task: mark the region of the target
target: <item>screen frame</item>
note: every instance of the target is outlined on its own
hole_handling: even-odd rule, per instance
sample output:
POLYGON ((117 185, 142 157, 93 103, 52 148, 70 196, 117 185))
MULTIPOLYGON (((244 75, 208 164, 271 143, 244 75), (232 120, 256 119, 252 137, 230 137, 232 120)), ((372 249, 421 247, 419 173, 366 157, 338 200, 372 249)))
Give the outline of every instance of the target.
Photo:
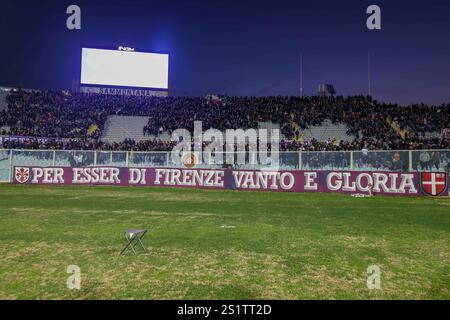
MULTIPOLYGON (((79 87, 83 86, 84 87, 112 88, 132 89, 139 90, 163 91, 168 92, 170 87, 170 68, 171 70, 170 63, 171 59, 170 58, 171 55, 169 51, 150 50, 144 50, 136 49, 131 52, 148 53, 159 54, 163 54, 167 55, 168 63, 167 78, 167 88, 143 87, 128 86, 114 85, 107 85, 95 84, 81 83, 82 65, 82 53, 83 49, 94 49, 116 51, 122 51, 122 50, 117 50, 119 46, 115 48, 111 47, 107 47, 86 45, 81 45, 79 51, 79 68, 78 83, 79 87)), ((123 50, 125 53, 130 51, 123 50)))

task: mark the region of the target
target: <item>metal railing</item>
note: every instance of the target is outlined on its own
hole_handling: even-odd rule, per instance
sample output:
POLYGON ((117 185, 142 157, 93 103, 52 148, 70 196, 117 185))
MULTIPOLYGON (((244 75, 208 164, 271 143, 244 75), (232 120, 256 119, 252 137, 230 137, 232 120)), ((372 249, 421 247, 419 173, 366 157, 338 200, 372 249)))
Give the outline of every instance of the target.
MULTIPOLYGON (((420 172, 429 171, 450 172, 450 150, 390 150, 388 151, 319 151, 279 152, 279 170, 341 170, 364 171, 385 171, 420 172)), ((13 166, 57 166, 61 167, 76 166, 107 166, 130 167, 181 167, 171 160, 171 152, 115 151, 48 150, 0 149, 0 182, 11 181, 12 170, 13 166)), ((254 151, 245 154, 245 163, 233 166, 238 169, 261 169, 265 164, 260 162, 260 155, 254 151)), ((201 163, 196 164, 196 168, 219 168, 223 166, 219 163, 215 163, 209 155, 205 153, 201 163)))

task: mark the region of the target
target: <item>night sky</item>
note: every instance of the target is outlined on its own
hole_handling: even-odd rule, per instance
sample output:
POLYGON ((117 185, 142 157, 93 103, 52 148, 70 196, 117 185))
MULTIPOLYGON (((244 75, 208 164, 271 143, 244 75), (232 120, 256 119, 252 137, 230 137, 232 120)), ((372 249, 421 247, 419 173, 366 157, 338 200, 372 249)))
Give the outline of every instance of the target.
POLYGON ((318 83, 333 83, 340 95, 367 94, 367 56, 370 51, 372 63, 373 96, 378 100, 403 104, 422 102, 432 104, 450 103, 450 0, 368 1, 349 0, 269 1, 226 0, 190 1, 76 0, 40 1, 2 0, 1 17, 0 85, 42 89, 70 89, 73 80, 79 77, 81 45, 115 48, 120 45, 133 47, 137 50, 170 52, 169 86, 175 95, 204 95, 210 93, 220 93, 230 95, 299 95, 300 53, 303 53, 304 95, 315 95, 318 83), (366 8, 372 4, 380 5, 382 12, 382 30, 370 31, 366 28, 366 8), (66 27, 66 8, 71 4, 80 5, 82 14, 82 30, 69 31, 66 27))

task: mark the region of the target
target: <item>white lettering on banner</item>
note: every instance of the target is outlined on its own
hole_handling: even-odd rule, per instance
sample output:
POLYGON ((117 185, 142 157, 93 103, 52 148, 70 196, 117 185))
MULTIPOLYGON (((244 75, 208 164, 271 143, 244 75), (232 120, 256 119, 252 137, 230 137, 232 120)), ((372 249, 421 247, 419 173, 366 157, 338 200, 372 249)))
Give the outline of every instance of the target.
POLYGON ((382 173, 374 173, 373 176, 373 192, 381 192, 382 189, 383 191, 384 192, 390 192, 390 188, 387 187, 388 176, 386 174, 382 173))
POLYGON ((232 172, 232 174, 234 178, 234 182, 236 186, 240 186, 242 185, 242 181, 244 174, 244 172, 232 172))
POLYGON ((342 190, 345 191, 353 192, 356 191, 356 184, 355 182, 351 182, 350 184, 351 177, 351 173, 349 172, 344 172, 342 173, 344 180, 344 182, 342 190))
POLYGON ((32 170, 33 174, 33 178, 31 182, 34 183, 39 183, 39 179, 43 178, 42 183, 50 184, 53 183, 57 184, 58 183, 64 183, 63 174, 64 172, 62 168, 33 168, 32 170))
POLYGON ((181 170, 174 170, 172 173, 171 179, 169 184, 172 185, 181 185, 181 183, 179 179, 179 178, 181 174, 181 170))
MULTIPOLYGON (((414 185, 414 175, 412 174, 389 173, 389 174, 379 172, 375 172, 371 174, 367 173, 354 174, 356 180, 351 182, 352 172, 329 172, 326 178, 326 185, 328 190, 333 191, 353 191, 368 192, 371 184, 373 187, 373 192, 394 193, 398 193, 405 194, 407 188, 409 194, 417 194, 417 191, 414 185), (401 182, 399 187, 397 189, 397 183, 399 175, 401 178, 401 182)), ((309 174, 305 181, 305 190, 317 190, 315 189, 310 189, 312 180, 309 174)))
POLYGON ((159 168, 155 169, 155 177, 154 184, 156 185, 160 185, 160 179, 162 178, 162 174, 163 174, 165 169, 157 169, 159 168))
MULTIPOLYGON (((248 190, 271 190, 304 192, 308 191, 329 192, 367 192, 372 191, 379 194, 409 194, 414 195, 423 194, 420 184, 418 173, 382 172, 368 172, 316 171, 278 171, 230 170, 158 168, 90 167, 67 168, 55 167, 14 167, 16 174, 13 182, 21 183, 44 184, 121 184, 120 176, 125 177, 124 184, 133 185, 153 185, 225 188, 234 188, 248 190), (27 172, 27 178, 25 182, 20 176, 20 169, 27 172), (147 181, 151 175, 153 181, 147 181), (301 180, 296 185, 296 179, 301 180), (225 183, 225 176, 229 178, 225 183)), ((441 182, 430 181, 436 185, 441 182)))
POLYGON ((223 187, 224 185, 223 176, 224 178, 224 172, 219 170, 191 170, 169 169, 155 169, 155 176, 154 185, 161 185, 161 183, 165 185, 178 186, 195 186, 218 187, 223 187), (165 180, 162 182, 161 180, 165 180))
POLYGON ((390 182, 391 180, 390 191, 392 193, 397 193, 398 191, 396 187, 397 185, 398 174, 394 173, 390 173, 389 176, 390 182))
POLYGON ((182 183, 184 184, 182 185, 189 185, 191 181, 192 177, 192 170, 185 170, 185 171, 182 183))
POLYGON ((285 172, 281 174, 280 180, 280 184, 282 189, 287 190, 291 189, 294 185, 295 181, 295 178, 293 174, 288 172, 285 172), (286 177, 289 178, 289 183, 285 184, 285 179, 286 177))
POLYGON ((305 180, 304 189, 307 190, 318 190, 318 187, 316 182, 315 181, 317 177, 317 172, 304 172, 305 180))
POLYGON ((141 184, 145 185, 146 183, 145 174, 146 176, 146 171, 147 169, 143 168, 145 169, 130 168, 129 171, 129 183, 132 184, 141 184))
POLYGON ((406 193, 406 190, 404 189, 408 188, 408 193, 413 194, 417 194, 417 191, 414 185, 414 175, 412 174, 402 174, 402 179, 400 185, 400 186, 398 189, 398 193, 402 193, 402 194, 406 193))
POLYGON ((326 183, 329 190, 336 191, 340 190, 342 187, 342 180, 341 182, 342 177, 342 173, 338 172, 331 172, 331 173, 327 175, 326 183), (337 179, 333 180, 331 179, 335 178, 337 179), (333 182, 334 180, 334 184, 333 182))
POLYGON ((116 184, 120 184, 119 174, 120 170, 119 168, 111 168, 96 167, 92 168, 73 168, 73 176, 72 183, 79 184, 87 183, 85 184, 95 183, 116 184))
POLYGON ((40 178, 42 178, 43 174, 43 169, 41 168, 34 168, 32 169, 33 175, 32 183, 38 183, 40 178))
POLYGON ((280 186, 284 190, 288 190, 292 188, 295 182, 295 178, 293 174, 288 172, 280 173, 281 172, 259 171, 234 171, 232 173, 236 187, 246 189, 267 189, 278 190, 280 186), (285 183, 286 178, 288 178, 290 182, 285 183))
POLYGON ((356 185, 358 190, 364 192, 368 192, 370 189, 370 185, 374 186, 373 185, 373 180, 371 175, 367 173, 364 173, 357 175, 356 181, 356 185), (364 187, 362 181, 364 177, 366 181, 365 180, 364 187))

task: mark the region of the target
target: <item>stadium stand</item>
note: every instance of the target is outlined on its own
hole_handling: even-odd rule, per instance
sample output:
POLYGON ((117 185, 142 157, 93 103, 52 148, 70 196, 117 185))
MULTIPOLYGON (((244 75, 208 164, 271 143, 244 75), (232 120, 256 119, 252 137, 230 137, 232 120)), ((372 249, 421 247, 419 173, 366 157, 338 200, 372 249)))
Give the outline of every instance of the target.
POLYGON ((6 88, 4 88, 0 87, 0 111, 7 109, 7 97, 9 94, 9 90, 6 88))
MULTIPOLYGON (((0 112, 1 112, 7 109, 8 104, 7 102, 7 98, 9 94, 9 88, 0 87, 0 112)), ((0 135, 4 134, 7 132, 9 132, 9 128, 8 126, 4 124, 2 126, 0 123, 0 135)))
POLYGON ((227 97, 218 104, 212 104, 207 99, 199 97, 144 97, 60 92, 15 90, 6 97, 7 107, 0 111, 0 127, 4 127, 2 136, 26 136, 28 139, 14 140, 2 139, 3 148, 108 150, 159 151, 170 150, 174 144, 167 141, 172 131, 179 128, 184 128, 192 132, 194 121, 202 121, 204 130, 211 128, 222 130, 240 128, 245 129, 262 127, 271 128, 280 128, 283 139, 280 150, 297 151, 362 150, 449 149, 449 140, 438 135, 443 129, 450 127, 450 105, 435 106, 417 105, 405 107, 377 102, 370 97, 361 96, 343 97, 227 97))

